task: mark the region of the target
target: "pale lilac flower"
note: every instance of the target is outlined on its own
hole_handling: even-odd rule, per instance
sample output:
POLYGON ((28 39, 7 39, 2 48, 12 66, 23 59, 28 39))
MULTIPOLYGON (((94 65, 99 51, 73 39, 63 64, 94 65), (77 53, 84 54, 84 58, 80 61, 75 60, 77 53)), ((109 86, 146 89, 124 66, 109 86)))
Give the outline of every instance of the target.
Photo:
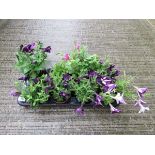
POLYGON ((65 53, 64 60, 68 61, 69 59, 70 61, 70 57, 68 53, 66 55, 65 53))
POLYGON ((135 86, 133 87, 136 88, 137 92, 139 97, 142 98, 144 94, 148 91, 148 88, 139 88, 135 86))
POLYGON ((146 110, 149 111, 149 107, 145 107, 144 108, 143 103, 147 103, 140 99, 138 101, 137 99, 135 106, 139 106, 140 108, 139 113, 144 113, 146 110))
POLYGON ((117 104, 120 104, 118 103, 122 104, 126 104, 126 103, 123 97, 123 93, 121 96, 120 93, 116 93, 118 94, 114 97, 112 95, 111 97, 116 100, 117 104))
POLYGON ((121 111, 122 110, 116 109, 116 108, 111 105, 113 104, 109 104, 110 108, 112 114, 116 113, 120 113, 121 111))
POLYGON ((106 85, 111 83, 111 80, 107 79, 106 78, 106 77, 102 78, 101 79, 102 84, 106 85))
POLYGON ((16 91, 15 89, 13 90, 11 90, 10 93, 11 96, 18 96, 22 93, 16 91))
POLYGON ((83 116, 84 114, 84 110, 83 106, 81 106, 75 110, 75 113, 78 115, 83 116))

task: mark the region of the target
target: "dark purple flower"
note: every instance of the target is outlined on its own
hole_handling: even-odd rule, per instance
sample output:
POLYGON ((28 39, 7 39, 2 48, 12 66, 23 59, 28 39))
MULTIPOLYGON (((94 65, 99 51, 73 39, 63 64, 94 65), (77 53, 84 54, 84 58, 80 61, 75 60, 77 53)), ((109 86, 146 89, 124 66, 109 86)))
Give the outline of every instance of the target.
POLYGON ((123 97, 123 93, 121 96, 120 93, 116 93, 118 94, 114 97, 111 97, 116 100, 117 104, 120 104, 118 103, 122 104, 126 104, 126 103, 123 97))
POLYGON ((49 73, 47 69, 43 69, 45 70, 40 70, 40 74, 43 75, 44 74, 48 74, 49 73))
POLYGON ((71 75, 68 73, 67 73, 63 75, 63 80, 65 81, 69 81, 71 79, 71 75))
POLYGON ((77 82, 79 84, 81 80, 81 78, 78 78, 74 81, 77 82))
POLYGON ((107 92, 107 91, 110 92, 115 88, 116 88, 116 84, 108 84, 104 86, 104 91, 107 92))
POLYGON ((45 78, 45 82, 49 84, 51 84, 51 80, 50 76, 48 76, 45 78))
POLYGON ((139 97, 142 98, 144 94, 148 91, 148 88, 139 88, 135 86, 133 87, 136 88, 137 92, 139 97))
POLYGON ((68 95, 68 94, 62 91, 58 94, 63 97, 67 97, 68 95))
POLYGON ((102 96, 101 96, 97 94, 96 93, 95 102, 95 106, 102 105, 101 100, 102 102, 102 96))
POLYGON ((119 76, 121 72, 117 69, 116 69, 114 73, 112 73, 111 77, 112 75, 112 77, 119 76))
POLYGON ((23 47, 23 52, 32 52, 33 49, 34 51, 35 47, 35 43, 30 43, 32 44, 29 44, 23 47))
POLYGON ((63 85, 66 89, 68 86, 68 82, 67 81, 63 81, 63 85))
POLYGON ((10 95, 13 96, 18 96, 22 93, 15 91, 17 90, 11 90, 10 95))
POLYGON ((83 106, 81 106, 75 110, 75 112, 77 115, 82 116, 84 115, 84 110, 83 106))
POLYGON ((45 88, 45 93, 48 94, 50 90, 54 89, 52 88, 54 87, 49 86, 45 88))
POLYGON ((97 72, 92 70, 90 71, 88 71, 88 77, 91 78, 97 76, 97 72))
POLYGON ((108 73, 109 71, 110 73, 115 66, 113 63, 112 65, 110 65, 107 69, 108 73))
POLYGON ((25 77, 21 77, 17 79, 20 80, 24 81, 28 80, 28 77, 26 75, 25 77))
POLYGON ((51 46, 47 46, 49 47, 43 48, 43 51, 49 53, 51 52, 51 46))
POLYGON ((39 78, 35 78, 33 79, 34 83, 38 83, 40 79, 39 78))
POLYGON ((112 114, 116 113, 120 113, 121 111, 122 110, 116 109, 116 108, 111 105, 113 104, 109 104, 110 108, 112 114))

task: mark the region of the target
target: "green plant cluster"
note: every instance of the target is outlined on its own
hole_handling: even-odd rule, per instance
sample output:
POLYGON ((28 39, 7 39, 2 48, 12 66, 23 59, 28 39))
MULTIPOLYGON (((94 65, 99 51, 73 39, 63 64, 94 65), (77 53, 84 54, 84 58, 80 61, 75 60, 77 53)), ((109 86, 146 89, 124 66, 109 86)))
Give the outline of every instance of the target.
POLYGON ((23 51, 23 48, 20 48, 16 54, 17 59, 16 61, 16 65, 15 65, 18 70, 23 74, 29 77, 36 77, 38 75, 39 71, 45 68, 45 64, 47 56, 46 52, 43 52, 43 44, 40 42, 39 42, 35 44, 36 47, 30 51, 26 52, 28 51, 23 51))
POLYGON ((114 68, 107 57, 102 61, 99 56, 90 54, 87 52, 87 48, 84 46, 79 47, 81 48, 76 48, 67 55, 70 57, 65 58, 56 64, 49 70, 45 68, 46 61, 47 55, 46 51, 42 43, 38 42, 39 43, 35 43, 35 47, 31 45, 21 48, 17 53, 17 59, 16 66, 21 73, 25 75, 26 79, 20 82, 16 83, 17 88, 20 92, 22 97, 26 99, 26 101, 30 103, 32 107, 37 107, 41 104, 47 102, 51 98, 59 102, 66 101, 70 96, 75 96, 78 100, 83 105, 88 102, 92 102, 96 103, 101 101, 95 97, 97 93, 101 98, 103 106, 105 105, 112 104, 115 100, 112 98, 118 93, 124 94, 124 96, 130 99, 136 98, 135 97, 134 93, 131 89, 131 79, 124 75, 120 78, 117 78, 119 71, 114 68), (103 83, 105 79, 105 81, 110 79, 111 83, 117 86, 110 91, 105 91, 107 85, 103 83))

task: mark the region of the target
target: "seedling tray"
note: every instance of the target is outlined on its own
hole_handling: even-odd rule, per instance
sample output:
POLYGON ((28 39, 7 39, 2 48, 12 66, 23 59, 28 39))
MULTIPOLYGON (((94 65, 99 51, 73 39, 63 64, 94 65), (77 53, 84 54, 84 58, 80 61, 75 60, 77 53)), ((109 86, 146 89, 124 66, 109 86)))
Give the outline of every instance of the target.
MULTIPOLYGON (((56 102, 55 100, 51 99, 49 100, 45 103, 40 104, 39 107, 54 107, 52 106, 56 107, 55 106, 59 107, 63 107, 66 106, 64 107, 76 106, 80 106, 81 104, 77 99, 76 97, 72 97, 68 100, 63 102, 56 102)), ((27 102, 19 101, 19 98, 17 98, 17 103, 21 106, 26 107, 30 107, 30 104, 27 102)), ((93 105, 93 103, 91 102, 87 103, 83 106, 88 107, 92 107, 93 105)), ((114 102, 111 104, 115 107, 116 107, 119 105, 115 102, 114 102)), ((107 106, 103 106, 106 108, 109 108, 108 104, 107 106)), ((102 106, 97 106, 100 107, 104 107, 102 106)))

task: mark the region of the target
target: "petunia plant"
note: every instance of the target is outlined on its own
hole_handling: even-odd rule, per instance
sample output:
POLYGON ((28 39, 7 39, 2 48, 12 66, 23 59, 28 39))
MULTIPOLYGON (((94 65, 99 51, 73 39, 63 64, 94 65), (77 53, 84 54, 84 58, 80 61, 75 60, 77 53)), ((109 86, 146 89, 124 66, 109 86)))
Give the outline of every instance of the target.
POLYGON ((57 104, 61 105, 64 104, 72 98, 76 98, 78 102, 79 107, 74 111, 79 115, 84 115, 84 105, 91 105, 94 107, 100 106, 101 107, 108 107, 112 113, 118 113, 122 111, 118 109, 118 105, 127 104, 127 101, 124 99, 133 100, 137 103, 134 105, 140 108, 139 114, 149 110, 144 99, 144 95, 148 89, 146 88, 139 88, 134 85, 132 77, 126 75, 125 72, 123 73, 113 64, 109 60, 107 56, 103 61, 97 54, 92 55, 88 53, 87 47, 76 44, 74 49, 70 53, 66 53, 62 59, 62 60, 58 62, 48 69, 46 67, 46 59, 51 50, 50 46, 43 48, 43 44, 39 42, 23 46, 22 44, 17 54, 17 59, 16 66, 20 71, 23 75, 16 84, 17 90, 13 90, 10 95, 17 96, 22 101, 29 104, 32 107, 37 107, 53 101, 57 104))
POLYGON ((21 45, 17 53, 16 54, 17 59, 16 64, 16 68, 23 74, 28 78, 31 77, 35 77, 39 74, 40 70, 44 69, 45 67, 45 61, 47 57, 47 53, 50 53, 51 49, 51 47, 49 46, 45 48, 43 48, 43 44, 40 42, 36 42, 38 43, 33 43, 26 45, 25 46, 21 45))

